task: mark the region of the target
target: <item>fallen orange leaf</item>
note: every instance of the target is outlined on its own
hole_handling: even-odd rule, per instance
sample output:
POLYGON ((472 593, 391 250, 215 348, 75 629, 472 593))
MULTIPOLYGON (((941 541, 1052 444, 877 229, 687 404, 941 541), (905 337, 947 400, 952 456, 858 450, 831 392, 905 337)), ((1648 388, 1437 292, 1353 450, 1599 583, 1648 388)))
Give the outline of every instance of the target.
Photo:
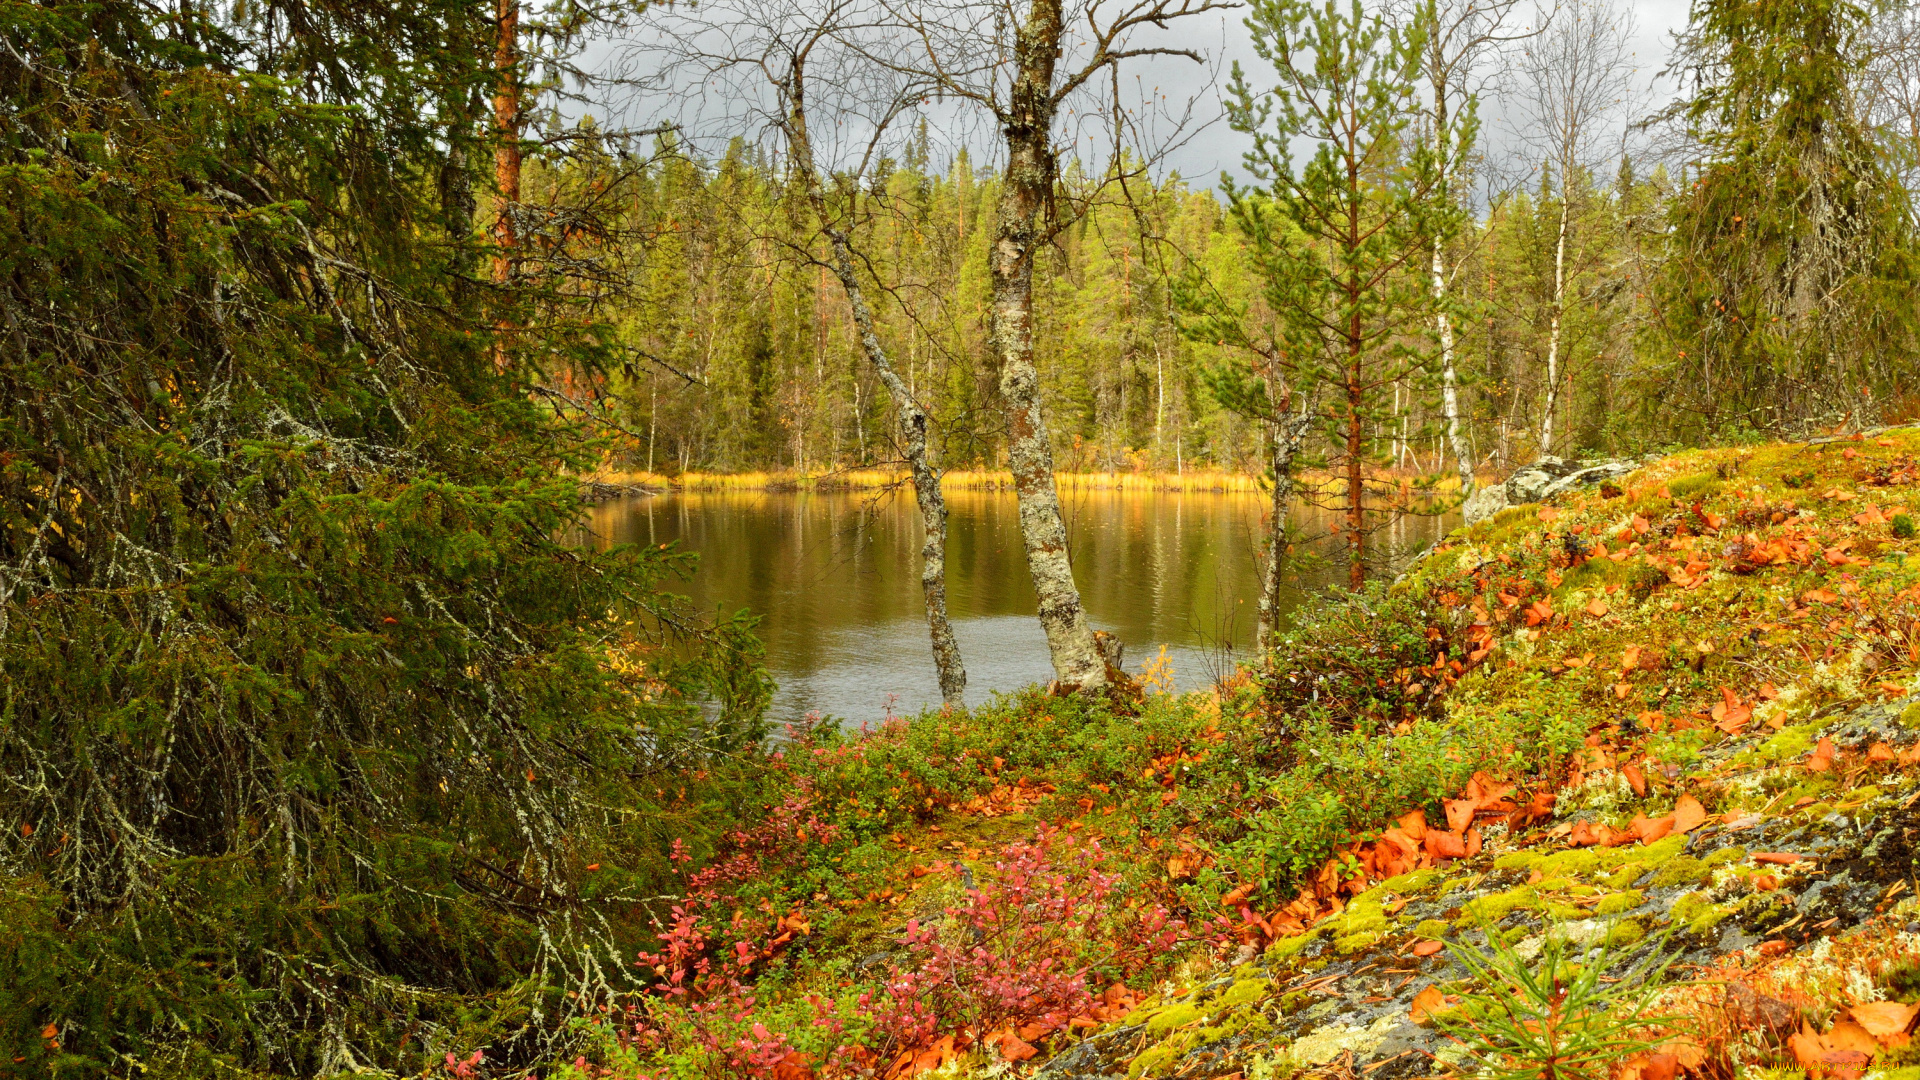
POLYGON ((1838 1051, 1856 1051, 1870 1056, 1878 1052, 1879 1046, 1873 1036, 1862 1026, 1850 1020, 1843 1019, 1835 1022, 1823 1038, 1829 1052, 1838 1051))
POLYGON ((1676 802, 1674 813, 1674 831, 1684 834, 1705 823, 1708 816, 1701 803, 1690 794, 1683 794, 1676 802))
POLYGON ((1436 986, 1430 985, 1416 994, 1410 1005, 1410 1014, 1413 1023, 1424 1025, 1433 1013, 1445 1007, 1446 995, 1436 986))
POLYGON ((1434 830, 1427 833, 1424 842, 1424 846, 1428 854, 1436 859, 1457 859, 1467 857, 1468 853, 1464 839, 1453 833, 1434 830))
POLYGON ((1823 737, 1805 763, 1807 770, 1814 772, 1825 772, 1831 770, 1835 753, 1835 748, 1830 738, 1823 737))
POLYGON ((1621 774, 1628 782, 1636 797, 1644 798, 1647 793, 1647 782, 1641 770, 1636 765, 1626 765, 1621 770, 1621 774))
POLYGON ((1415 944, 1412 950, 1416 956, 1425 957, 1431 956, 1441 951, 1444 947, 1444 942, 1437 940, 1425 940, 1415 944))
POLYGON ((1849 1012, 1851 1019, 1876 1040, 1890 1047, 1905 1044, 1907 1032, 1920 1012, 1920 1006, 1887 1001, 1852 1006, 1849 1012))
POLYGON ((1017 1035, 1009 1032, 1000 1040, 998 1047, 1001 1057, 1010 1062, 1018 1062, 1027 1060, 1035 1056, 1038 1052, 1036 1048, 1022 1039, 1017 1035))
POLYGON ((1423 810, 1415 810, 1397 819, 1401 829, 1415 842, 1421 841, 1427 833, 1428 828, 1423 810))
POLYGON ((1674 828, 1675 816, 1670 814, 1656 819, 1648 819, 1643 816, 1636 815, 1631 824, 1631 831, 1645 844, 1650 844, 1670 834, 1674 828))
POLYGON ((814 1080, 815 1074, 811 1068, 811 1060, 808 1054, 792 1050, 776 1062, 772 1070, 773 1080, 814 1080))
POLYGON ((1638 1055, 1623 1063, 1615 1076, 1615 1080, 1673 1080, 1679 1065, 1678 1058, 1672 1054, 1638 1055))

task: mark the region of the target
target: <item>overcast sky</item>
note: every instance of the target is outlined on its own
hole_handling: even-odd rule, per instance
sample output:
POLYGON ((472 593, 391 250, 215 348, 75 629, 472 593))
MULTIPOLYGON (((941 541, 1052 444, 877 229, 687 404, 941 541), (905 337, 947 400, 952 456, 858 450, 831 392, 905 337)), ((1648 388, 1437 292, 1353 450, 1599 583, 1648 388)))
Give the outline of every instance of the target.
MULTIPOLYGON (((1252 51, 1241 11, 1188 18, 1167 35, 1169 40, 1207 55, 1206 66, 1175 58, 1153 58, 1126 69, 1126 81, 1137 89, 1158 88, 1173 102, 1192 100, 1195 134, 1167 153, 1161 171, 1176 170, 1195 187, 1215 187, 1223 169, 1243 179, 1246 171, 1241 158, 1250 140, 1229 128, 1221 117, 1220 97, 1233 61, 1241 63, 1254 87, 1272 83, 1270 70, 1252 51)), ((1633 46, 1641 114, 1675 97, 1673 81, 1656 78, 1668 58, 1673 33, 1685 25, 1689 0, 1612 0, 1630 12, 1634 25, 1633 46)), ((754 126, 716 92, 687 94, 668 109, 676 114, 663 118, 657 95, 635 95, 615 119, 639 128, 669 118, 681 123, 706 155, 720 152, 731 135, 763 136, 764 132, 742 132, 742 126, 754 126)), ((934 117, 937 133, 934 168, 942 170, 958 148, 966 145, 976 161, 992 162, 996 158, 992 126, 951 114, 946 118, 934 117)), ((1511 170, 1525 167, 1513 149, 1523 136, 1524 121, 1506 114, 1497 90, 1482 99, 1482 148, 1489 158, 1511 170)), ((1534 0, 1521 0, 1514 20, 1523 24, 1538 18, 1522 14, 1534 0)), ((637 50, 624 50, 628 56, 650 49, 636 37, 637 50)), ((665 17, 701 16, 692 9, 665 17)), ((617 42, 603 56, 623 51, 617 42)), ((1621 125, 1638 116, 1618 116, 1621 125)), ((1539 0, 1550 11, 1555 0, 1539 0)), ((1082 136, 1081 154, 1090 151, 1082 136)), ((639 33, 656 40, 644 27, 639 33)))
MULTIPOLYGON (((1666 104, 1676 93, 1671 80, 1657 80, 1656 75, 1666 64, 1673 33, 1685 27, 1688 0, 1617 0, 1631 13, 1635 28, 1633 41, 1638 83, 1648 107, 1666 104)), ((1220 122, 1207 129, 1205 134, 1171 154, 1169 163, 1197 186, 1213 186, 1223 168, 1237 176, 1245 173, 1241 158, 1250 141, 1220 122)), ((1241 13, 1231 13, 1211 27, 1209 50, 1223 55, 1222 73, 1237 59, 1257 87, 1265 65, 1252 52, 1241 13)), ((1497 93, 1482 101, 1482 146, 1491 154, 1499 156, 1513 147, 1524 121, 1503 114, 1497 93)), ((1204 75, 1178 61, 1160 61, 1153 71, 1185 93, 1200 93, 1213 100, 1212 111, 1218 114, 1218 91, 1207 89, 1204 75)), ((1621 122, 1636 118, 1621 116, 1621 122)))

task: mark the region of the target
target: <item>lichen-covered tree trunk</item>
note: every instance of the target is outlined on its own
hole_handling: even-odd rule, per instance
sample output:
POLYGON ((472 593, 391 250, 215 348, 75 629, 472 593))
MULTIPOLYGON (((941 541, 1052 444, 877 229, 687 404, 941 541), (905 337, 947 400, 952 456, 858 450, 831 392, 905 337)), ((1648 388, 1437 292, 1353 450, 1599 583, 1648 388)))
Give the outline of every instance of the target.
POLYGON ((864 352, 895 403, 902 448, 909 464, 924 529, 922 584, 934 660, 944 703, 963 709, 966 672, 947 612, 944 555, 948 514, 940 486, 940 477, 930 463, 927 450, 928 417, 893 368, 875 332, 872 315, 854 267, 845 231, 828 229, 835 270, 852 309, 864 352))
POLYGON ((1273 460, 1274 480, 1272 499, 1271 538, 1264 571, 1255 640, 1256 648, 1264 650, 1278 628, 1280 597, 1285 563, 1286 533, 1295 486, 1292 471, 1295 460, 1312 422, 1312 416, 1304 399, 1296 411, 1282 411, 1276 428, 1273 460))
POLYGON ((1008 155, 990 254, 992 293, 991 334, 1001 367, 1000 385, 1008 421, 1009 459, 1015 485, 1023 540, 1053 667, 1063 686, 1092 687, 1107 683, 1105 666, 1073 579, 1034 363, 1032 281, 1035 250, 1043 239, 1041 229, 1056 177, 1056 164, 1049 141, 1056 104, 1052 84, 1063 24, 1060 0, 1033 0, 1015 43, 1016 74, 1003 120, 1008 155))
POLYGON ((804 54, 796 57, 781 89, 788 99, 786 130, 795 181, 801 186, 830 245, 832 267, 853 312, 863 352, 895 404, 902 451, 908 462, 924 529, 922 581, 932 652, 944 703, 964 709, 965 669, 947 611, 944 557, 948 518, 938 474, 928 458, 928 417, 892 366, 874 327, 873 315, 855 266, 849 234, 844 227, 836 227, 828 199, 822 189, 812 149, 807 113, 806 63, 804 54))

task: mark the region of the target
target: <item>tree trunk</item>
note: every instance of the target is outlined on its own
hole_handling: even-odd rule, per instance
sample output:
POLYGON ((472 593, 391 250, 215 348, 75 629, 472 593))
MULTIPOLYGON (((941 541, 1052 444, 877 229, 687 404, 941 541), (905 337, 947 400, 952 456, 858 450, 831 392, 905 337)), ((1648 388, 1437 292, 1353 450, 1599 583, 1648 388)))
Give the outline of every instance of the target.
MULTIPOLYGON (((493 229, 495 251, 492 260, 492 276, 496 284, 505 285, 513 275, 517 234, 513 215, 521 199, 522 154, 519 143, 521 126, 517 44, 518 0, 498 0, 496 31, 495 68, 497 80, 493 102, 496 127, 495 171, 498 203, 493 229)), ((511 321, 503 318, 496 322, 495 365, 504 371, 509 361, 505 335, 513 329, 511 321)))
POLYGON ((1568 200, 1564 177, 1556 247, 1553 300, 1550 321, 1546 377, 1547 385, 1540 434, 1538 454, 1544 455, 1551 452, 1554 414, 1556 403, 1558 376, 1558 351, 1564 307, 1564 259, 1568 222, 1568 200))
POLYGON ((1050 444, 1042 412, 1032 337, 1032 277, 1035 257, 1057 170, 1049 139, 1056 104, 1052 96, 1053 71, 1063 27, 1061 0, 1034 0, 1015 42, 1016 73, 1002 121, 1009 156, 998 202, 990 264, 992 292, 991 337, 1001 365, 1000 386, 1008 417, 1009 459, 1016 492, 1024 546, 1054 670, 1063 687, 1094 687, 1106 685, 1106 669, 1072 576, 1065 529, 1054 482, 1050 444))
POLYGON ((1349 542, 1349 586, 1357 591, 1363 586, 1365 578, 1364 477, 1362 467, 1363 425, 1362 412, 1363 396, 1361 360, 1362 354, 1358 307, 1354 312, 1346 390, 1347 400, 1346 478, 1347 496, 1346 520, 1349 542))
POLYGON ((1436 239, 1433 247, 1432 266, 1432 287, 1436 303, 1442 306, 1436 315, 1442 355, 1442 408, 1447 442, 1455 457, 1460 480, 1462 498, 1472 494, 1475 484, 1473 455, 1461 426, 1455 360, 1455 340, 1450 318, 1444 307, 1447 289, 1444 256, 1441 243, 1436 239))
POLYGON ((829 228, 828 235, 833 250, 835 271, 847 296, 866 356, 894 401, 903 450, 909 463, 924 530, 922 584, 933 654, 944 703, 964 709, 965 670, 947 613, 944 550, 947 533, 947 514, 938 474, 929 463, 927 449, 928 417, 892 367, 875 332, 872 315, 855 271, 845 232, 829 228))
POLYGON ((1276 431, 1273 457, 1274 485, 1272 496, 1271 541, 1264 570, 1255 641, 1256 649, 1267 649, 1278 626, 1280 598, 1285 561, 1286 531, 1294 489, 1292 466, 1312 420, 1304 399, 1298 411, 1283 411, 1276 431))
POLYGON ((944 555, 948 518, 938 472, 931 466, 927 451, 929 418, 892 366, 874 328, 874 319, 855 268, 848 232, 830 225, 830 207, 820 188, 806 120, 803 60, 796 62, 786 89, 791 101, 788 128, 791 161, 831 247, 833 269, 851 307, 863 351, 895 404, 902 449, 908 461, 923 525, 922 585, 934 661, 944 703, 964 709, 965 669, 947 612, 944 555))

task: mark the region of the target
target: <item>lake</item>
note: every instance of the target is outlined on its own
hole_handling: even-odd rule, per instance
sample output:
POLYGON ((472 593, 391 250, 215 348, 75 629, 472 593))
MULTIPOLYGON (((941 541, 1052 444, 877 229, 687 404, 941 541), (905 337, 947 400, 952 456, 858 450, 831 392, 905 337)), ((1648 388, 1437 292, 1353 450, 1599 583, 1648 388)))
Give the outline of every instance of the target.
MULTIPOLYGON (((703 609, 745 607, 762 616, 759 628, 778 687, 770 717, 778 724, 817 713, 860 725, 939 703, 919 581, 921 529, 910 489, 891 492, 685 492, 625 498, 595 506, 591 518, 598 542, 677 543, 701 556, 693 579, 678 588, 703 609)), ((1165 646, 1179 689, 1209 686, 1248 649, 1256 619, 1265 498, 1252 493, 1098 492, 1062 492, 1076 581, 1094 627, 1115 632, 1126 645, 1126 667, 1134 673, 1165 646)), ((947 492, 950 517, 947 564, 950 615, 967 671, 969 704, 1053 677, 1019 536, 1015 497, 1011 491, 959 490, 947 492)), ((1293 514, 1306 533, 1289 602, 1345 578, 1330 512, 1302 504, 1293 514)), ((1409 518, 1375 536, 1404 556, 1431 541, 1450 519, 1409 518)))

